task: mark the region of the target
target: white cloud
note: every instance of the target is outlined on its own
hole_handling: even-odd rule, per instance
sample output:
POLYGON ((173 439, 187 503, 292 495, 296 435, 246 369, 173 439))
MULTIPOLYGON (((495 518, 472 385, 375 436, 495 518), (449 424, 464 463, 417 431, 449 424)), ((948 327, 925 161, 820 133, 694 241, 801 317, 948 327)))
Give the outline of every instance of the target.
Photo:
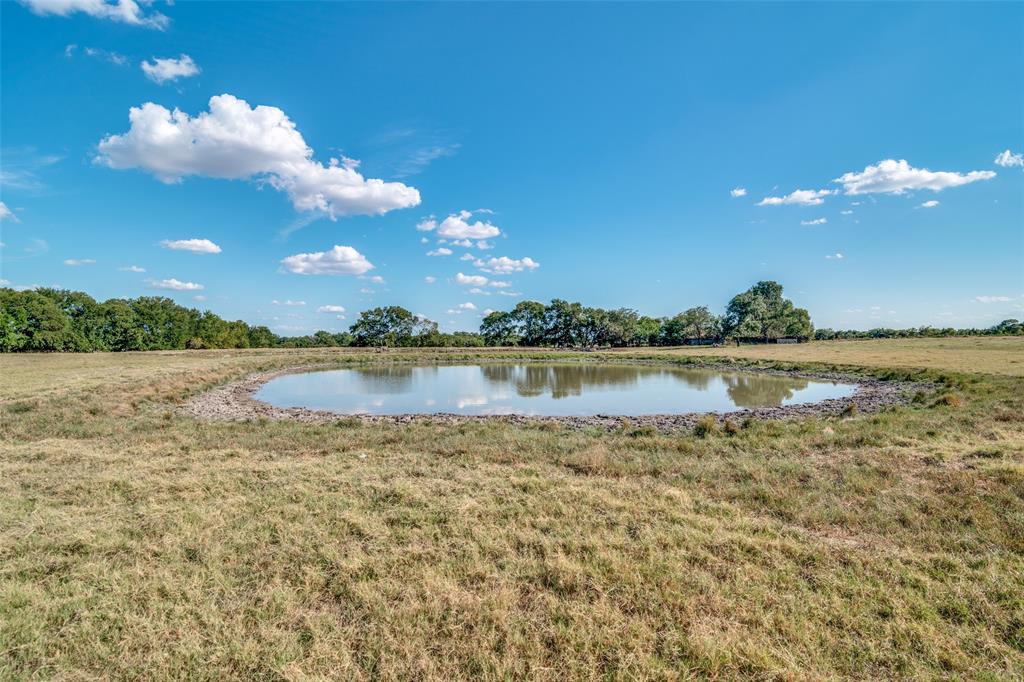
POLYGON ((459 271, 456 276, 455 280, 457 284, 463 285, 484 286, 488 284, 488 278, 480 275, 466 275, 459 271))
POLYGON ((436 282, 436 277, 432 276, 425 276, 423 281, 427 284, 432 284, 436 282))
POLYGON ((160 244, 163 248, 173 250, 183 250, 201 254, 214 254, 222 252, 220 246, 207 239, 190 238, 192 239, 174 240, 162 240, 160 244))
POLYGON ((491 295, 491 292, 486 291, 478 287, 474 287, 468 290, 468 294, 481 295, 491 295))
POLYGON ((207 296, 199 294, 193 296, 192 299, 198 302, 203 302, 207 300, 207 296))
POLYGON ((832 181, 842 184, 846 195, 880 193, 901 194, 909 190, 929 190, 937 192, 941 190, 995 177, 995 171, 972 171, 965 174, 944 171, 938 172, 911 167, 906 160, 886 159, 875 165, 870 165, 860 172, 849 172, 832 181))
POLYGON ((801 221, 801 225, 806 226, 812 226, 826 224, 828 219, 823 217, 817 219, 809 220, 805 220, 801 221))
POLYGON ((742 197, 747 195, 747 190, 742 187, 736 187, 730 191, 730 197, 737 198, 742 197))
POLYGON ((478 220, 472 223, 467 222, 472 217, 473 212, 463 210, 456 214, 450 215, 437 227, 437 236, 449 239, 485 239, 498 236, 502 233, 499 228, 488 222, 478 220))
POLYGON ((494 244, 492 242, 485 240, 480 240, 476 242, 476 248, 483 250, 489 250, 494 248, 494 244))
POLYGON ((438 249, 427 252, 426 256, 447 256, 452 255, 453 251, 450 249, 443 247, 439 247, 438 249))
POLYGON ((1010 302, 1013 298, 1006 296, 978 296, 973 299, 974 302, 989 304, 987 303, 999 303, 1010 302))
POLYGON ((488 283, 488 286, 496 288, 507 288, 511 286, 511 282, 505 281, 493 280, 488 283))
POLYGON ((930 200, 926 201, 919 205, 919 208, 932 208, 939 205, 940 202, 936 200, 930 200))
POLYGON ((379 275, 375 275, 370 277, 360 277, 360 279, 367 279, 371 282, 375 284, 384 284, 385 281, 383 277, 379 275))
POLYGON ((135 265, 127 266, 117 268, 121 271, 137 273, 143 273, 147 271, 143 268, 135 265))
POLYGON ((522 292, 508 291, 498 291, 497 293, 500 295, 512 297, 517 297, 522 296, 522 292))
POLYGON ((335 245, 330 251, 322 252, 302 253, 286 257, 281 261, 281 265, 291 273, 306 275, 361 275, 375 267, 353 247, 335 245))
POLYGON ((250 107, 248 103, 227 93, 210 98, 209 110, 192 117, 177 109, 172 111, 151 102, 129 109, 130 129, 124 134, 107 136, 99 142, 96 162, 117 169, 137 168, 150 172, 163 182, 175 183, 188 176, 203 176, 224 179, 253 179, 287 193, 297 211, 319 210, 333 218, 346 215, 380 215, 392 210, 420 204, 419 190, 401 183, 365 178, 356 170, 359 162, 349 159, 331 159, 328 166, 313 160, 313 153, 293 123, 281 109, 271 106, 250 107))
POLYGON ((844 255, 840 252, 836 252, 835 254, 826 255, 825 258, 831 260, 840 260, 844 259, 844 255))
POLYGON ((167 27, 170 21, 165 15, 155 12, 145 15, 135 0, 118 0, 114 3, 103 0, 20 0, 36 14, 43 16, 52 14, 64 17, 77 12, 81 12, 93 17, 162 30, 167 27))
POLYGON ((7 206, 3 201, 0 201, 0 221, 7 220, 12 221, 16 223, 20 222, 17 216, 7 206))
POLYGON ((473 242, 468 239, 459 239, 452 241, 452 245, 457 246, 464 248, 473 248, 473 242))
POLYGON ((174 278, 159 280, 149 280, 150 288, 164 290, 187 291, 204 290, 204 285, 191 282, 183 282, 174 278))
POLYGON ((431 231, 437 228, 437 222, 432 215, 431 217, 422 220, 416 224, 416 229, 419 231, 431 231))
POLYGON ((1024 154, 1018 153, 1013 153, 1008 149, 1001 153, 995 158, 994 163, 1002 167, 1012 167, 1019 166, 1024 167, 1024 154))
POLYGON ((851 215, 855 212, 852 210, 843 210, 839 212, 843 215, 851 215))
POLYGON ((323 305, 325 306, 320 306, 317 310, 318 313, 345 313, 346 309, 342 306, 338 305, 323 305))
POLYGON ((506 274, 528 270, 534 270, 541 265, 529 257, 525 257, 521 259, 513 259, 503 256, 501 257, 492 257, 486 260, 478 259, 473 264, 480 270, 493 274, 506 274))
POLYGON ((838 190, 803 190, 799 189, 787 195, 780 197, 765 197, 756 205, 760 206, 793 205, 819 205, 823 203, 824 197, 836 194, 838 190))
POLYGON ((305 306, 307 302, 299 300, 288 300, 280 301, 275 299, 271 301, 273 305, 280 305, 294 307, 301 306, 305 306))
POLYGON ((194 76, 200 73, 200 69, 189 55, 181 54, 179 58, 154 58, 154 62, 142 61, 140 66, 147 78, 156 83, 161 85, 169 81, 174 81, 178 79, 194 76))
POLYGON ((70 258, 63 261, 64 265, 73 267, 76 266, 95 264, 96 260, 88 258, 84 259, 78 259, 70 258))
POLYGON ((472 254, 470 253, 466 253, 461 256, 459 260, 462 261, 470 261, 475 260, 476 257, 472 254))
POLYGON ((464 312, 477 310, 476 306, 471 302, 466 302, 464 303, 458 304, 455 308, 451 308, 446 311, 447 314, 460 314, 464 312))
POLYGON ((370 288, 364 287, 359 290, 359 293, 365 294, 369 295, 374 293, 374 290, 370 288))

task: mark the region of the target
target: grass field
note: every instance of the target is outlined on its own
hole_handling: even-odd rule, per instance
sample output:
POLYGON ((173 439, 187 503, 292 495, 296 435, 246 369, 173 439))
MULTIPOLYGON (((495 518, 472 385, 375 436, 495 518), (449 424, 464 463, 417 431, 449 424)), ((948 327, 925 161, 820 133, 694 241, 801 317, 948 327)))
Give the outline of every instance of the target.
MULTIPOLYGON (((180 416, 174 406, 215 384, 275 367, 356 359, 357 350, 216 352, 0 356, 0 679, 529 679, 650 678, 752 679, 907 678, 1021 679, 1024 665, 1024 339, 997 338, 824 343, 795 346, 614 352, 674 361, 691 354, 809 367, 857 366, 864 372, 935 381, 937 387, 908 406, 854 418, 752 423, 733 434, 573 431, 490 422, 456 425, 305 425, 289 422, 207 423, 180 416)), ((441 352, 413 351, 364 356, 382 362, 435 359, 441 352)), ((448 351, 445 360, 476 357, 475 353, 448 351)))

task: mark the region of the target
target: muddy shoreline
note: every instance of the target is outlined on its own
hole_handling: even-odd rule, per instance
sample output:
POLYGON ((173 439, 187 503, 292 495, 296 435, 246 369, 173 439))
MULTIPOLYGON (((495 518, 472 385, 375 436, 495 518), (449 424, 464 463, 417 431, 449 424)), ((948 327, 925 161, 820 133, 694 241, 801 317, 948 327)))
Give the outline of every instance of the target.
MULTIPOLYGON (((719 363, 699 363, 692 367, 827 380, 857 385, 857 390, 852 396, 801 405, 744 409, 721 413, 686 413, 633 416, 612 414, 587 416, 499 415, 462 415, 450 413, 423 413, 392 415, 348 415, 335 412, 302 408, 279 408, 252 397, 264 383, 282 375, 345 368, 322 364, 298 366, 254 374, 203 393, 186 402, 181 409, 182 413, 198 419, 217 421, 289 420, 307 423, 328 423, 343 419, 355 419, 367 424, 380 423, 403 424, 413 423, 456 424, 488 420, 524 425, 554 422, 568 428, 596 427, 608 430, 620 429, 626 422, 635 427, 651 426, 664 431, 691 428, 704 414, 713 414, 720 423, 730 419, 737 422, 747 418, 776 420, 818 416, 839 416, 853 406, 857 413, 869 413, 909 402, 914 391, 933 387, 919 383, 883 380, 835 372, 795 371, 748 367, 719 363)), ((653 362, 634 362, 624 361, 620 364, 668 364, 653 362)))

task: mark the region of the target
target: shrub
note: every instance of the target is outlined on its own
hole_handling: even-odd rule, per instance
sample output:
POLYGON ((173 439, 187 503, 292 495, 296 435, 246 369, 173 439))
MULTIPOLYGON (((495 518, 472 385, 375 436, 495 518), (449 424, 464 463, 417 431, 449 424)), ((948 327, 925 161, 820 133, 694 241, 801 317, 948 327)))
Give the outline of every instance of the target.
POLYGON ((943 406, 955 408, 960 407, 962 403, 962 399, 957 394, 945 394, 936 399, 932 404, 932 407, 939 407, 943 406))
POLYGON ((723 425, 723 429, 725 433, 729 435, 733 435, 737 434, 741 430, 739 425, 738 425, 733 421, 729 419, 726 419, 723 425))
POLYGON ((858 412, 858 408, 856 404, 852 403, 846 405, 840 413, 840 417, 847 418, 851 418, 855 416, 858 412))
POLYGON ((712 435, 718 431, 718 424, 717 419, 711 414, 702 416, 698 419, 694 427, 694 435, 703 438, 712 435))

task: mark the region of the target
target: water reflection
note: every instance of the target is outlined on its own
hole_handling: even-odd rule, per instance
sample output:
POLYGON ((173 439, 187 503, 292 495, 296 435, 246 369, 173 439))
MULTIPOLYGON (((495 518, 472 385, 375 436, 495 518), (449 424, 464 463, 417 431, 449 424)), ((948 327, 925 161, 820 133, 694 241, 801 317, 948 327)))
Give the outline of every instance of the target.
POLYGON ((722 377, 727 386, 727 393, 737 407, 749 408, 769 406, 781 406, 784 402, 792 400, 797 393, 807 388, 809 384, 809 380, 793 377, 781 377, 751 374, 731 374, 722 377))
POLYGON ((559 415, 617 414, 628 415, 730 410, 810 402, 852 394, 852 386, 792 377, 682 367, 672 368, 633 365, 524 363, 458 366, 398 367, 372 367, 284 376, 267 383, 255 397, 282 407, 305 407, 348 413, 398 414, 415 413, 505 414, 512 413, 559 415))

